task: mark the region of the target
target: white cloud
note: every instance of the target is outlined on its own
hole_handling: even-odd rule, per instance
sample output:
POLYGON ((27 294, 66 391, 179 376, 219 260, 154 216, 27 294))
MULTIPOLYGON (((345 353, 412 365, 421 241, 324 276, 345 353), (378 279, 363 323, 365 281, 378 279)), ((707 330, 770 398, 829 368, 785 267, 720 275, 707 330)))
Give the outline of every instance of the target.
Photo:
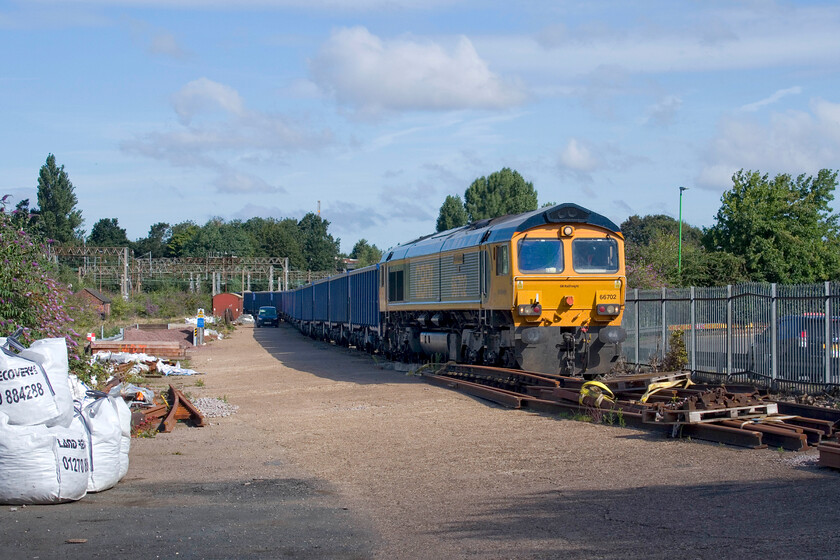
POLYGON ((699 175, 696 183, 698 187, 719 192, 731 187, 731 175, 740 169, 757 170, 765 173, 816 174, 821 168, 836 168, 840 155, 840 104, 814 98, 810 104, 810 111, 790 111, 772 114, 767 122, 741 117, 727 118, 720 123, 718 134, 708 148, 704 166, 699 175))
POLYGON ((683 103, 681 98, 673 95, 663 97, 660 101, 648 108, 645 120, 646 123, 662 126, 668 125, 672 123, 676 114, 681 108, 683 103))
POLYGON ((598 166, 598 162, 591 152, 589 148, 581 143, 576 138, 571 138, 561 153, 560 158, 560 162, 563 167, 572 171, 588 173, 594 171, 598 166))
POLYGON ((802 88, 798 86, 797 86, 776 91, 770 96, 761 100, 742 106, 740 109, 746 112, 754 112, 764 107, 775 103, 787 96, 792 95, 797 95, 802 93, 802 88))
POLYGON ((154 54, 164 55, 176 58, 183 58, 187 56, 187 52, 180 46, 175 36, 167 32, 159 32, 152 37, 149 47, 149 51, 154 54))
POLYGON ((615 142, 595 143, 577 138, 571 138, 559 153, 556 162, 556 168, 563 179, 574 181, 589 196, 596 196, 594 192, 587 187, 595 182, 595 175, 599 173, 599 181, 605 180, 609 176, 609 172, 625 172, 629 169, 641 163, 650 163, 646 157, 628 153, 615 142))
POLYGON ((486 62, 480 58, 469 39, 461 37, 448 49, 442 45, 429 41, 420 41, 407 38, 383 40, 375 36, 363 27, 336 30, 309 65, 314 80, 322 89, 333 94, 340 105, 348 107, 363 115, 376 115, 385 111, 427 110, 488 109, 506 108, 521 103, 525 97, 522 87, 510 80, 505 81, 490 70, 486 62))
POLYGON ((732 6, 686 11, 693 21, 683 23, 673 18, 658 26, 635 24, 639 20, 629 19, 616 26, 582 24, 575 28, 546 22, 546 27, 530 36, 490 34, 471 38, 478 52, 499 72, 512 71, 525 75, 537 74, 556 82, 587 74, 602 66, 621 68, 628 72, 645 74, 775 68, 787 66, 813 67, 820 65, 835 66, 840 45, 840 35, 836 31, 840 10, 834 5, 801 8, 755 9, 732 3, 732 6))
POLYGON ((217 192, 228 193, 237 193, 241 194, 266 192, 275 193, 286 193, 286 189, 281 186, 272 186, 260 178, 251 174, 240 172, 228 171, 219 174, 215 182, 217 192))
POLYGON ((234 115, 242 115, 244 111, 244 104, 239 94, 235 89, 203 77, 188 83, 172 97, 172 105, 182 123, 188 124, 196 113, 203 112, 217 108, 234 115))
POLYGON ((172 97, 173 109, 179 117, 179 124, 165 130, 150 132, 120 143, 124 152, 164 161, 178 167, 210 169, 217 173, 215 184, 219 192, 285 192, 281 186, 265 182, 253 174, 237 170, 244 165, 251 169, 265 162, 281 162, 293 152, 318 150, 333 143, 333 133, 329 130, 316 130, 282 115, 252 111, 248 109, 238 92, 230 86, 202 78, 189 83, 172 97))

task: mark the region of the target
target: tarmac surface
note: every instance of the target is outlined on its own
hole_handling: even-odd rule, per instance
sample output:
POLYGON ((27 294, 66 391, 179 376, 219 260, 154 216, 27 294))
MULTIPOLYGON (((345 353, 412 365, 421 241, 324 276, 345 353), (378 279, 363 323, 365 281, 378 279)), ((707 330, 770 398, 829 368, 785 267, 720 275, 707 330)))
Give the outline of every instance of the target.
POLYGON ((172 381, 192 398, 217 397, 241 407, 232 417, 212 418, 204 429, 179 424, 172 433, 132 441, 130 472, 115 488, 72 503, 50 506, 0 506, 0 558, 484 558, 837 558, 840 554, 840 537, 837 533, 840 474, 813 466, 814 451, 798 454, 768 450, 748 450, 663 437, 643 431, 506 409, 438 387, 392 369, 368 355, 307 339, 284 324, 279 329, 239 327, 231 339, 214 342, 194 354, 189 367, 205 373, 199 377, 150 380, 159 391, 172 381))

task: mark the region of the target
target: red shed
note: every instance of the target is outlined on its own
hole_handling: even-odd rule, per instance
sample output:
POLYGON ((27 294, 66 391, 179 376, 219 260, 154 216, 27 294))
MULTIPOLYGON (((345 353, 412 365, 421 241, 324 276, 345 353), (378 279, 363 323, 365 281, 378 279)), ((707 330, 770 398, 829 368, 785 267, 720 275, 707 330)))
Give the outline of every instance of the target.
POLYGON ((111 315, 110 314, 111 299, 95 289, 85 288, 76 294, 85 300, 100 314, 100 318, 104 319, 111 315))
POLYGON ((233 293, 221 293, 214 296, 212 300, 212 312, 214 316, 223 317, 225 313, 225 310, 230 309, 231 315, 230 319, 235 320, 241 315, 243 307, 243 298, 241 295, 233 293))

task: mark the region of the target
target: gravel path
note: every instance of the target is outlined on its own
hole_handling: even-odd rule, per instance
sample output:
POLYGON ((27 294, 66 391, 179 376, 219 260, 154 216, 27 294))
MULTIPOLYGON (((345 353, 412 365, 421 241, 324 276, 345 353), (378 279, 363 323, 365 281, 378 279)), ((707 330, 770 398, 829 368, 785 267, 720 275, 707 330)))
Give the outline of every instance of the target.
POLYGON ((645 432, 504 409, 385 368, 367 355, 309 340, 285 325, 278 329, 239 327, 231 339, 214 342, 193 355, 191 366, 205 375, 159 381, 180 385, 192 400, 206 398, 239 407, 234 414, 212 418, 205 429, 179 425, 173 433, 133 441, 129 474, 115 489, 67 506, 50 506, 0 515, 0 545, 23 547, 46 519, 55 519, 62 538, 90 535, 83 530, 100 529, 86 548, 56 549, 61 555, 30 547, 44 558, 130 557, 140 551, 148 557, 211 558, 610 558, 835 558, 840 552, 836 512, 840 497, 840 475, 813 465, 813 452, 798 454, 768 450, 746 450, 691 441, 670 440, 645 432), (123 536, 119 548, 107 539, 109 525, 84 524, 86 519, 108 520, 123 536))
MULTIPOLYGON (((217 342, 193 360, 193 368, 208 372, 202 394, 223 397, 242 408, 205 432, 180 429, 172 439, 202 438, 236 423, 241 450, 225 468, 201 468, 199 472, 210 479, 228 476, 271 476, 273 465, 280 464, 304 478, 313 477, 328 483, 353 511, 372 524, 378 537, 372 548, 377 558, 550 558, 559 556, 589 558, 755 557, 833 557, 840 549, 835 513, 840 493, 840 474, 818 468, 804 455, 768 450, 746 450, 697 442, 670 440, 643 431, 585 423, 497 407, 480 400, 426 384, 416 378, 384 368, 367 355, 309 340, 285 325, 279 329, 239 328, 232 340, 217 342)), ((215 438, 208 451, 226 439, 215 438)))

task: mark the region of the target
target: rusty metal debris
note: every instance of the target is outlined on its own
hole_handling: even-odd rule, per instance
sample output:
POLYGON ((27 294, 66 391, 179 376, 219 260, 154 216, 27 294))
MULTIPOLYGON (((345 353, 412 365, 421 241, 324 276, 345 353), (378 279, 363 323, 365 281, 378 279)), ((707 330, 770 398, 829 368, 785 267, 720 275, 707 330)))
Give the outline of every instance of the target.
MULTIPOLYGON (((827 439, 833 437, 840 422, 840 410, 772 401, 749 386, 713 386, 692 383, 689 374, 682 372, 630 375, 592 381, 576 378, 482 366, 448 364, 435 372, 423 376, 432 383, 451 388, 510 407, 571 414, 585 414, 598 419, 620 418, 621 424, 670 432, 674 436, 679 435, 757 449, 769 446, 798 451, 825 444, 827 439)), ((840 466, 840 445, 837 445, 837 461, 840 466)))
POLYGON ((205 417, 184 394, 173 386, 169 385, 168 397, 160 397, 163 403, 155 403, 134 412, 132 416, 132 422, 133 426, 148 425, 160 432, 167 433, 172 432, 178 420, 188 420, 193 426, 202 427, 206 425, 205 417))
POLYGON ((836 469, 840 469, 840 443, 834 442, 823 442, 818 446, 819 454, 819 465, 836 469))
POLYGON ((205 426, 205 421, 204 417, 201 413, 187 398, 181 391, 170 385, 169 388, 169 400, 171 403, 169 411, 162 423, 160 431, 167 433, 173 430, 178 420, 190 420, 196 427, 201 427, 205 426))

